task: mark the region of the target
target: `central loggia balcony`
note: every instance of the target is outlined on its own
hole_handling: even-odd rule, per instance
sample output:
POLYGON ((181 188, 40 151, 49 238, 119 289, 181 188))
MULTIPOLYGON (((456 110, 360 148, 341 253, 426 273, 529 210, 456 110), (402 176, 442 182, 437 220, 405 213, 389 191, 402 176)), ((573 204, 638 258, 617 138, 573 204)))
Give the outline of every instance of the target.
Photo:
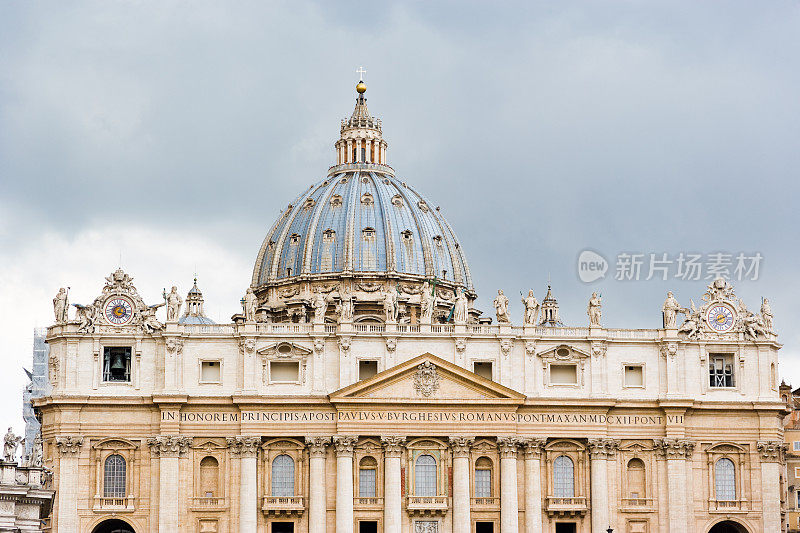
POLYGON ((194 511, 225 511, 228 507, 226 498, 220 497, 204 496, 206 497, 193 497, 190 501, 190 508, 194 511))
POLYGON ((406 509, 409 514, 413 515, 422 516, 445 515, 449 507, 449 498, 446 496, 408 496, 406 503, 406 509))
POLYGON ((582 516, 586 514, 588 510, 586 497, 558 497, 548 496, 546 503, 546 510, 549 515, 554 516, 582 516))
POLYGON ((749 511, 748 504, 748 500, 744 499, 723 500, 711 499, 709 501, 709 513, 722 513, 726 514, 731 513, 746 513, 749 511))
POLYGON ((127 513, 135 511, 135 498, 131 495, 123 497, 108 497, 94 496, 93 511, 98 512, 127 513))
POLYGON ((354 509, 361 510, 382 510, 384 507, 384 499, 381 497, 354 497, 354 509))
POLYGON ((305 499, 301 496, 263 496, 262 510, 266 515, 282 516, 301 516, 305 510, 305 499))

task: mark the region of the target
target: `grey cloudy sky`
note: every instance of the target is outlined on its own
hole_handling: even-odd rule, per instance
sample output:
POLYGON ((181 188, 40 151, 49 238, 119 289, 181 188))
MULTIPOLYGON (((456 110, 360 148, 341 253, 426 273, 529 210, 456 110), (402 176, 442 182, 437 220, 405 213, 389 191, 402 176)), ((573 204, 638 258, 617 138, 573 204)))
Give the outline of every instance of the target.
POLYGON ((175 284, 185 293, 196 269, 211 317, 223 321, 237 310, 261 241, 282 207, 323 176, 332 163, 340 119, 352 112, 356 66, 365 65, 370 111, 383 119, 389 161, 398 174, 438 205, 458 233, 470 261, 481 309, 488 310, 497 287, 512 295, 532 287, 541 298, 549 275, 567 324, 586 324, 585 302, 593 289, 604 293, 604 322, 610 327, 658 327, 665 291, 672 288, 682 303, 698 299, 708 281, 615 281, 614 264, 618 253, 762 253, 760 279, 736 282, 737 293, 756 311, 762 295, 770 297, 781 335, 783 376, 800 386, 800 312, 797 301, 800 104, 800 5, 794 1, 667 2, 606 1, 602 2, 3 2, 0 6, 0 352, 4 362, 0 383, 3 418, 18 424, 23 362, 30 361, 32 327, 52 321, 51 299, 60 285, 72 286, 72 301, 90 302, 121 259, 147 301, 156 302, 163 287, 175 284), (576 257, 586 247, 600 252, 613 264, 605 279, 588 286, 577 279, 576 257))

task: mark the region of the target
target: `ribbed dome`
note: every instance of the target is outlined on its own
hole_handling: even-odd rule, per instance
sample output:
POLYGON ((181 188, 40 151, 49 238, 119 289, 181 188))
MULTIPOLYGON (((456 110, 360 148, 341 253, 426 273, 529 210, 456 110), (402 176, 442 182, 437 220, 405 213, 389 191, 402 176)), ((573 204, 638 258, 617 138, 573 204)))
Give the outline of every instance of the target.
POLYGON ((388 172, 363 170, 335 173, 313 186, 285 209, 262 244, 254 269, 253 286, 258 287, 300 276, 311 278, 339 273, 374 275, 396 273, 441 280, 472 290, 472 282, 466 259, 455 234, 440 212, 422 196, 388 172))

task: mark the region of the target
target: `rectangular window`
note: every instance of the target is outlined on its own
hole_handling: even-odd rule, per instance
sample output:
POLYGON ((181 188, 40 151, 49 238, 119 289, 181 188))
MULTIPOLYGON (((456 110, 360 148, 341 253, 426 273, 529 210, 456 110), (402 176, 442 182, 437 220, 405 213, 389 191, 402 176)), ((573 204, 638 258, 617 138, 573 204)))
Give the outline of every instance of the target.
POLYGON ((640 388, 644 387, 644 383, 643 366, 639 365, 625 365, 624 378, 624 387, 638 387, 640 388))
POLYGON ((131 355, 132 351, 131 347, 104 347, 103 356, 103 381, 108 382, 131 382, 131 355))
MULTIPOLYGON (((800 509, 800 491, 797 491, 796 494, 796 508, 800 509)), ((799 519, 800 521, 800 518, 799 519)))
POLYGON ((572 364, 551 364, 549 368, 550 370, 550 383, 556 385, 577 385, 577 366, 572 364))
POLYGON ((295 383, 299 382, 299 362, 283 361, 270 361, 270 381, 280 383, 295 383))
POLYGON ((376 375, 378 371, 378 362, 373 360, 359 360, 359 380, 365 380, 370 378, 376 375))
POLYGON ((709 354, 710 387, 734 387, 733 354, 709 354))
POLYGON ((491 470, 485 469, 477 469, 475 472, 475 498, 487 498, 491 497, 491 470))
POLYGON ((221 379, 221 363, 218 361, 201 361, 201 372, 200 381, 203 383, 220 383, 221 379))
POLYGON ((794 441, 793 444, 793 451, 800 451, 800 441, 794 441))
POLYGON ((359 497, 372 498, 376 497, 376 468, 363 468, 359 470, 359 497))
POLYGON ((493 379, 493 373, 492 362, 485 362, 475 361, 473 364, 473 369, 474 373, 484 378, 491 380, 493 379))

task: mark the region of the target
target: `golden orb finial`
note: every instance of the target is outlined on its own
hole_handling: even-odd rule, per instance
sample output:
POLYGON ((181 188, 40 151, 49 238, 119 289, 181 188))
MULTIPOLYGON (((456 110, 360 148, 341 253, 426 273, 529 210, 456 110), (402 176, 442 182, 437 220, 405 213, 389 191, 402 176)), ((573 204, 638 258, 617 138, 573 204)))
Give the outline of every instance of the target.
POLYGON ((356 85, 356 89, 359 94, 363 94, 366 90, 366 85, 362 80, 356 85))

